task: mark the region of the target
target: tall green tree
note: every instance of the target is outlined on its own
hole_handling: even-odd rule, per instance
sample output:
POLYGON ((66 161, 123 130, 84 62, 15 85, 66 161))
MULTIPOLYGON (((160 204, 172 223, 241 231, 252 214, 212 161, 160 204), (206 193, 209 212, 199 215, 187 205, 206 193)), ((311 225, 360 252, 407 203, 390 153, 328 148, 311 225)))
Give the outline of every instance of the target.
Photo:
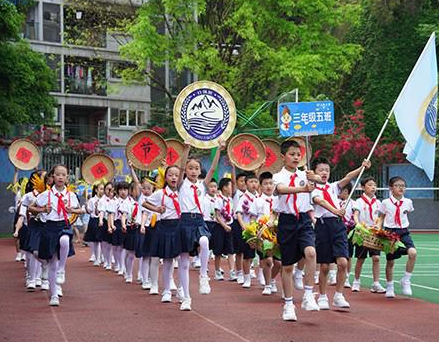
MULTIPOLYGON (((161 81, 154 72, 166 63, 179 74, 188 69, 197 75, 199 79, 208 79, 221 84, 229 90, 240 109, 249 109, 286 91, 299 88, 303 97, 319 93, 318 89, 321 83, 339 80, 342 75, 348 72, 361 53, 361 47, 357 44, 343 43, 337 36, 337 30, 342 27, 346 28, 357 23, 360 11, 358 5, 339 0, 194 0, 189 2, 182 0, 149 0, 140 8, 134 24, 128 28, 133 40, 122 48, 122 53, 137 64, 137 74, 129 73, 129 78, 143 79, 148 83, 159 88, 161 81)), ((172 104, 175 94, 168 93, 168 100, 172 104)))
POLYGON ((54 99, 49 93, 55 83, 55 74, 48 67, 43 56, 31 50, 29 44, 19 37, 19 34, 24 17, 10 1, 0 0, 0 116, 0 133, 7 133, 11 125, 26 123, 38 124, 50 122, 53 116, 53 109, 56 103, 54 99))

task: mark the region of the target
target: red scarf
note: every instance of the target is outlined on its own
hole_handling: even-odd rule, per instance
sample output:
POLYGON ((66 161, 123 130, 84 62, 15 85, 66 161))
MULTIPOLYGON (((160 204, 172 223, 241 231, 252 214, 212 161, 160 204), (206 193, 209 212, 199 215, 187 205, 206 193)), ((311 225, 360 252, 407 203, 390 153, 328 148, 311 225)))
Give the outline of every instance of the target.
POLYGON ((177 193, 174 192, 170 194, 167 193, 166 189, 163 189, 163 191, 164 195, 162 198, 162 206, 164 206, 164 197, 165 196, 167 196, 171 198, 175 209, 178 216, 179 218, 181 215, 181 211, 179 203, 177 199, 178 197, 177 193))
POLYGON ((218 196, 223 200, 223 203, 224 201, 226 203, 225 207, 224 207, 228 215, 229 214, 230 216, 231 212, 230 199, 228 198, 226 198, 221 195, 218 196))
POLYGON ((394 222, 401 228, 402 228, 401 215, 400 217, 401 213, 400 209, 403 203, 403 200, 394 202, 390 197, 390 199, 391 203, 395 205, 396 207, 395 217, 394 222))
MULTIPOLYGON (((295 214, 298 219, 299 215, 299 211, 297 205, 297 194, 295 193, 291 194, 288 194, 287 199, 286 197, 286 202, 288 205, 288 202, 291 196, 293 196, 293 207, 295 214)), ((297 178, 297 174, 295 172, 294 174, 290 176, 290 182, 288 186, 290 187, 294 187, 295 183, 295 179, 297 178)))
POLYGON ((191 187, 193 189, 194 193, 194 199, 197 206, 200 212, 200 214, 203 214, 202 211, 198 195, 198 189, 196 185, 192 184, 191 187))
POLYGON ((376 198, 375 197, 369 202, 368 198, 367 198, 363 193, 361 197, 364 202, 365 202, 367 206, 368 204, 370 218, 373 222, 374 218, 373 220, 373 212, 372 207, 375 202, 376 202, 376 198))
POLYGON ((273 200, 272 198, 268 198, 267 197, 266 202, 269 203, 269 208, 271 214, 272 211, 273 200))
MULTIPOLYGON (((69 225, 68 217, 67 212, 64 201, 63 200, 64 195, 61 193, 53 193, 58 199, 57 208, 57 212, 58 216, 61 216, 61 212, 63 216, 66 223, 67 224, 69 225)), ((50 208, 51 204, 51 192, 53 192, 53 189, 51 189, 48 194, 48 205, 50 208)), ((71 202, 70 201, 70 195, 68 191, 67 191, 66 195, 68 195, 68 206, 70 207, 71 202)))
POLYGON ((328 202, 332 207, 336 209, 337 207, 334 203, 330 194, 328 190, 330 187, 327 183, 325 186, 321 188, 317 186, 316 185, 316 189, 318 189, 322 191, 323 192, 323 196, 324 200, 328 202))

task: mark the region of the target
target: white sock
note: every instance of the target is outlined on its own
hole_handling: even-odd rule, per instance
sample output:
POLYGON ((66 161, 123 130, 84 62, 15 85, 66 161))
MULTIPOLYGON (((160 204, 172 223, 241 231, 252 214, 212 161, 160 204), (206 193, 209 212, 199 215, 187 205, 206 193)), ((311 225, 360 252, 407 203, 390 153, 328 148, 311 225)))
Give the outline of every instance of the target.
POLYGON ((393 289, 394 284, 393 280, 391 281, 387 281, 387 287, 392 287, 393 289))
POLYGON ((312 296, 313 286, 311 286, 305 285, 304 288, 304 292, 305 296, 312 296))
POLYGON ((408 272, 404 272, 403 281, 407 282, 410 281, 412 274, 413 273, 408 272))

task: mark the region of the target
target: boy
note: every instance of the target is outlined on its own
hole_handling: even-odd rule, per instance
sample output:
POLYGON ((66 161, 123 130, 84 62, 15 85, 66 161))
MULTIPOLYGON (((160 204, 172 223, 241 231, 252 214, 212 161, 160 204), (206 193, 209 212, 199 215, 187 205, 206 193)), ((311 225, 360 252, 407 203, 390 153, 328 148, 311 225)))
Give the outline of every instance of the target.
POLYGON ((222 178, 219 183, 219 189, 221 193, 217 196, 215 204, 216 219, 217 223, 215 224, 211 240, 213 243, 213 253, 215 257, 215 280, 224 280, 220 267, 221 255, 228 255, 227 261, 228 261, 230 274, 229 278, 232 282, 235 274, 233 253, 232 232, 231 224, 233 223, 232 192, 232 180, 229 178, 222 178))
MULTIPOLYGON (((375 226, 378 219, 378 210, 381 203, 375 196, 376 190, 376 183, 373 177, 366 177, 360 181, 363 193, 357 200, 354 207, 354 216, 355 224, 364 223, 370 227, 375 226)), ((355 267, 355 272, 354 281, 352 285, 352 292, 360 292, 360 277, 363 264, 368 255, 372 258, 373 285, 370 291, 373 293, 384 293, 385 289, 381 285, 379 281, 380 269, 380 251, 360 246, 356 246, 355 255, 357 259, 355 267)))
POLYGON ((282 318, 287 321, 296 321, 297 319, 292 297, 293 293, 293 265, 304 257, 306 266, 304 293, 302 308, 309 311, 318 311, 319 309, 312 292, 316 265, 315 238, 309 213, 313 210, 310 201, 309 194, 314 188, 314 184, 307 180, 314 181, 318 179, 311 171, 305 172, 297 169, 302 156, 299 144, 291 139, 281 143, 281 153, 284 165, 281 171, 274 175, 273 179, 278 196, 278 209, 279 214, 278 227, 278 240, 280 247, 282 267, 282 282, 285 301, 282 318))
MULTIPOLYGON (((270 216, 270 221, 274 221, 276 217, 275 211, 278 204, 278 197, 273 195, 274 190, 273 175, 269 172, 263 172, 259 177, 259 181, 262 193, 261 196, 256 199, 256 210, 258 219, 263 216, 266 215, 270 216)), ((270 295, 277 292, 277 290, 275 278, 279 271, 281 265, 280 260, 268 255, 263 256, 258 250, 258 254, 260 258, 260 263, 262 267, 265 285, 262 294, 265 295, 270 295)))
MULTIPOLYGON (((251 220, 256 218, 255 201, 257 197, 257 191, 259 183, 255 173, 247 173, 245 178, 246 190, 244 194, 239 201, 236 211, 237 220, 241 229, 241 234, 243 230, 245 230, 246 226, 251 220)), ((251 288, 251 282, 250 268, 252 260, 255 256, 255 250, 250 247, 244 240, 241 235, 240 241, 242 253, 237 254, 236 258, 240 257, 243 261, 242 265, 244 281, 242 285, 243 288, 251 288)))
MULTIPOLYGON (((328 183, 330 175, 330 167, 327 158, 317 158, 312 163, 312 169, 321 179, 324 184, 316 187, 311 196, 312 200, 315 205, 315 214, 316 222, 315 227, 317 262, 320 264, 319 295, 318 304, 320 310, 329 310, 329 302, 326 294, 327 286, 327 277, 329 270, 329 265, 334 262, 337 264, 337 278, 336 289, 333 300, 333 306, 341 308, 349 308, 350 306, 343 296, 343 289, 346 277, 347 262, 348 256, 348 245, 346 228, 342 221, 345 214, 345 209, 340 207, 338 200, 338 196, 341 189, 360 173, 361 167, 348 173, 342 180, 332 183, 328 183)), ((368 169, 371 162, 365 160, 362 165, 368 169)))
POLYGON ((396 176, 389 179, 389 189, 391 193, 390 198, 383 200, 379 208, 380 218, 378 222, 378 228, 383 228, 399 235, 400 241, 404 243, 405 248, 400 248, 393 253, 386 255, 387 262, 386 265, 386 271, 387 287, 385 297, 390 298, 395 297, 393 281, 393 274, 394 260, 399 258, 403 255, 408 255, 408 259, 406 265, 406 270, 404 276, 400 281, 403 295, 412 296, 411 282, 410 281, 416 260, 417 251, 416 250, 408 229, 409 225, 408 217, 408 213, 414 211, 412 200, 404 197, 406 182, 402 177, 396 176))

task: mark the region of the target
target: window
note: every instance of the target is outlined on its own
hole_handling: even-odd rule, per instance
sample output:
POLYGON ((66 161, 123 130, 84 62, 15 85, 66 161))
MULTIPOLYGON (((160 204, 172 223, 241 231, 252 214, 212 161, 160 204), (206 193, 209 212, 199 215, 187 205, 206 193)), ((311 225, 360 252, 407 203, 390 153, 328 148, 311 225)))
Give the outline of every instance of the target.
POLYGON ((51 42, 61 42, 61 36, 60 34, 61 30, 60 23, 60 6, 55 4, 43 3, 43 40, 51 42))
POLYGON ((122 78, 122 74, 125 70, 130 69, 135 69, 135 65, 133 63, 127 62, 121 62, 111 61, 110 64, 110 78, 113 79, 120 79, 122 78))
POLYGON ((111 108, 110 113, 110 123, 111 127, 130 127, 143 126, 146 120, 145 117, 145 111, 141 110, 131 110, 111 108))
POLYGON ((46 60, 46 62, 50 69, 54 71, 56 74, 57 83, 52 91, 55 91, 60 92, 61 90, 61 69, 60 67, 61 59, 60 55, 52 54, 45 54, 46 60))
POLYGON ((27 14, 26 19, 24 31, 24 37, 31 40, 39 40, 38 31, 39 24, 38 19, 38 5, 33 6, 35 7, 30 8, 27 14))

